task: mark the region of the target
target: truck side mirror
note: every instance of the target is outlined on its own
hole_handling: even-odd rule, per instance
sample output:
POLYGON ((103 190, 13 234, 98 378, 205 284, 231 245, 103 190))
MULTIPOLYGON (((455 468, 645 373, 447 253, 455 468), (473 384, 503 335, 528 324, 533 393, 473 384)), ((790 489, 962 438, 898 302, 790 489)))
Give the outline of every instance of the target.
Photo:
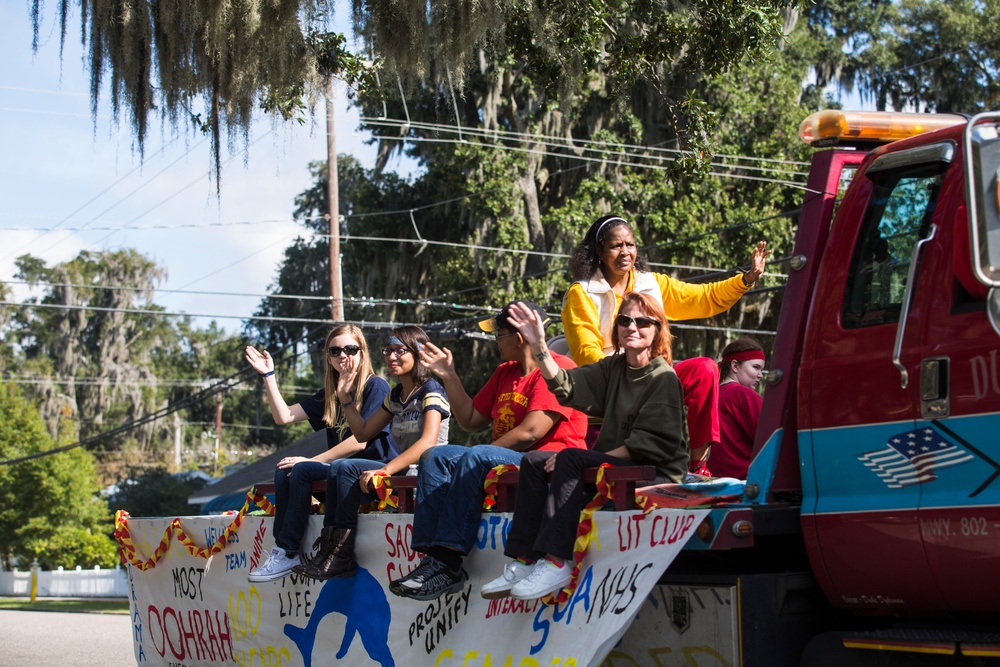
POLYGON ((966 195, 968 207, 972 267, 977 280, 989 287, 995 288, 1000 287, 1000 132, 998 128, 1000 112, 989 112, 974 116, 967 125, 964 134, 966 173, 966 195))

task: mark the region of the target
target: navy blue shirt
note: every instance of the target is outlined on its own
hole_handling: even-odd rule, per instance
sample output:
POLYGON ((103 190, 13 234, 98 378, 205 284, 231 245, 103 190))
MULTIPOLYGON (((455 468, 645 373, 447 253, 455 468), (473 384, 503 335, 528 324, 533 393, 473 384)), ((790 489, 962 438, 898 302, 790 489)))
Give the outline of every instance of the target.
MULTIPOLYGON (((337 409, 336 424, 332 427, 328 427, 323 419, 325 408, 325 389, 320 389, 315 395, 300 402, 301 406, 314 430, 326 429, 328 449, 332 448, 353 435, 341 409, 337 409)), ((389 384, 382 378, 374 375, 369 378, 364 387, 359 412, 366 421, 381 407, 390 391, 389 384)), ((387 462, 397 454, 395 444, 388 426, 368 441, 364 449, 351 457, 387 462)))

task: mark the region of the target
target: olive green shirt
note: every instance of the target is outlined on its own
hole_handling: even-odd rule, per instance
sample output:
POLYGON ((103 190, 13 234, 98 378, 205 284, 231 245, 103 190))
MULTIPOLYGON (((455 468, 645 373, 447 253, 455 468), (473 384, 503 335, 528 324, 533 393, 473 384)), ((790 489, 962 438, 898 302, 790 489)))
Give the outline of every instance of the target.
POLYGON ((679 379, 671 366, 661 356, 639 369, 629 368, 623 353, 606 357, 594 363, 572 369, 560 369, 558 375, 546 383, 560 403, 577 409, 589 415, 604 418, 601 430, 593 449, 600 452, 608 452, 622 445, 627 448, 631 459, 638 464, 655 465, 659 474, 675 482, 682 482, 687 471, 690 454, 685 432, 683 392, 679 379))

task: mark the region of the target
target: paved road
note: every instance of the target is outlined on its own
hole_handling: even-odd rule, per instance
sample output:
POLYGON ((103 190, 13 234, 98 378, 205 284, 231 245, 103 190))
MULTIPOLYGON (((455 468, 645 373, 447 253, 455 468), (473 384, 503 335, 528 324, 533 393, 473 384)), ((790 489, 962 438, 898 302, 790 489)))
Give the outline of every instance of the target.
POLYGON ((106 614, 0 610, 0 656, 4 665, 35 665, 46 667, 69 665, 76 667, 135 667, 130 620, 127 614, 106 614))

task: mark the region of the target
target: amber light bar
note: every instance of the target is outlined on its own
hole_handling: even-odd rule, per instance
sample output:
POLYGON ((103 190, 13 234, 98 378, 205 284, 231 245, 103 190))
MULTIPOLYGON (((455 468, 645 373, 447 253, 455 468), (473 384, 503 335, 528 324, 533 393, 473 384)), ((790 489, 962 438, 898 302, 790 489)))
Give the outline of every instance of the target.
POLYGON ((926 132, 965 123, 968 119, 956 114, 925 114, 897 112, 825 110, 810 115, 800 124, 799 137, 808 144, 820 146, 840 143, 869 142, 887 143, 926 132))

